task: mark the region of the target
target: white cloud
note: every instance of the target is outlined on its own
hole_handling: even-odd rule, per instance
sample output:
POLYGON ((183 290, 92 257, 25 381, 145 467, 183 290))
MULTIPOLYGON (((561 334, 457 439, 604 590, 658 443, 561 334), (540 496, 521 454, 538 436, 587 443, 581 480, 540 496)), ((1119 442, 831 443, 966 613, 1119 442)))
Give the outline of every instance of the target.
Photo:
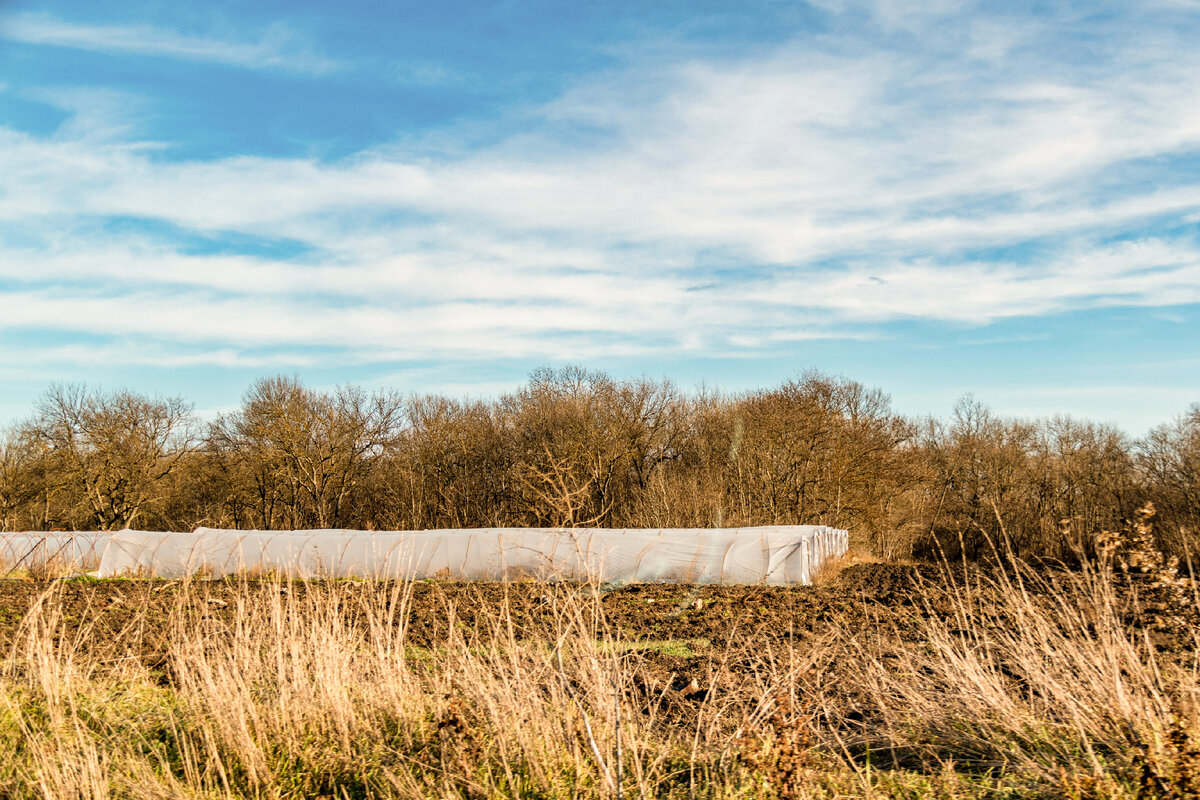
POLYGON ((47 15, 26 13, 0 16, 0 38, 32 44, 61 47, 104 53, 162 57, 223 64, 253 69, 273 69, 315 74, 330 72, 338 68, 338 63, 315 52, 285 25, 273 25, 257 41, 233 40, 187 35, 147 24, 121 25, 80 24, 56 19, 47 15))
POLYGON ((902 316, 979 324, 1012 317, 1037 316, 1084 308, 1103 308, 1121 305, 1164 306, 1200 303, 1200 247, 1161 240, 1142 240, 1110 246, 1082 248, 1034 268, 1004 262, 939 264, 918 261, 885 268, 859 268, 822 275, 777 281, 754 294, 760 302, 833 311, 844 317, 869 321, 884 321, 902 316))
MULTIPOLYGON (((1200 81, 1200 66, 1193 57, 1150 66, 1139 75, 1107 76, 1094 87, 1021 79, 981 88, 968 79, 925 95, 895 84, 908 67, 904 59, 806 56, 796 46, 770 58, 738 65, 684 66, 670 85, 643 107, 625 105, 621 89, 638 78, 624 73, 603 86, 575 92, 552 106, 548 130, 532 145, 525 136, 495 149, 444 162, 416 162, 380 149, 337 164, 253 157, 176 164, 152 162, 120 145, 102 151, 87 143, 11 142, 7 170, 64 213, 121 214, 159 218, 190 228, 247 230, 279 236, 310 229, 311 218, 357 209, 435 214, 453 224, 479 220, 508 233, 552 230, 608 241, 664 242, 686 248, 722 246, 743 249, 750 258, 787 263, 837 252, 851 236, 865 247, 895 242, 953 247, 1058 233, 1136 205, 1148 192, 1104 198, 1086 189, 1099 173, 1139 158, 1162 157, 1200 147, 1200 101, 1189 88, 1200 81), (609 147, 565 149, 553 143, 555 121, 607 119, 613 130, 609 147), (973 93, 971 101, 928 117, 934 98, 973 93)), ((0 215, 18 217, 56 210, 23 201, 0 205, 0 215)))
MULTIPOLYGON (((0 275, 13 287, 0 297, 0 327, 145 338, 157 358, 253 359, 255 348, 335 348, 339 359, 548 357, 666 351, 734 355, 819 336, 871 336, 875 325, 911 318, 971 324, 1114 305, 1163 306, 1200 302, 1200 244, 1177 224, 1200 215, 1200 176, 1166 166, 1200 151, 1200 56, 1177 46, 1143 47, 1172 33, 1092 31, 1103 57, 1086 61, 1042 46, 1053 23, 937 11, 933 22, 904 2, 871 6, 882 30, 921 29, 920 46, 860 41, 861 32, 798 40, 754 56, 631 66, 581 83, 531 117, 530 128, 482 151, 449 147, 439 159, 383 145, 337 162, 263 156, 171 162, 113 122, 111 103, 97 110, 75 97, 59 98, 76 116, 52 137, 0 129, 0 221, 0 275), (295 258, 202 253, 229 233, 291 242, 309 249, 295 258), (165 230, 108 229, 104 220, 120 217, 167 225, 165 230), (583 140, 563 135, 580 125, 596 133, 583 140), (937 38, 948 26, 960 51, 937 38)), ((130 48, 149 32, 132 29, 77 30, 24 16, 23 40, 130 48)), ((167 35, 157 47, 268 66, 285 45, 267 41, 232 48, 167 35)))

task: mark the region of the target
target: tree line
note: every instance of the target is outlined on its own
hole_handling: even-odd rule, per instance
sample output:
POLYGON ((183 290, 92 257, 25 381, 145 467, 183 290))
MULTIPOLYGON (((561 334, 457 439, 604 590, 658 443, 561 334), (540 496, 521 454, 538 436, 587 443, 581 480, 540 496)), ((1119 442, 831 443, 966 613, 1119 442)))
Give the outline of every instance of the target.
POLYGON ((730 395, 703 389, 683 393, 668 381, 614 379, 606 374, 571 366, 536 371, 522 387, 495 400, 470 400, 343 387, 319 392, 290 377, 270 377, 252 385, 237 410, 202 423, 185 400, 57 385, 49 388, 30 415, 0 438, 0 526, 5 530, 149 528, 186 531, 198 526, 256 529, 340 528, 421 529, 518 526, 727 527, 772 524, 826 524, 850 529, 853 541, 883 558, 986 556, 999 542, 1025 556, 1066 557, 1103 529, 1114 529, 1149 501, 1156 509, 1159 544, 1170 553, 1188 550, 1200 531, 1200 403, 1138 440, 1113 427, 1064 417, 1041 420, 1002 419, 968 395, 948 420, 907 418, 893 411, 888 395, 848 379, 810 372, 773 388, 730 395))

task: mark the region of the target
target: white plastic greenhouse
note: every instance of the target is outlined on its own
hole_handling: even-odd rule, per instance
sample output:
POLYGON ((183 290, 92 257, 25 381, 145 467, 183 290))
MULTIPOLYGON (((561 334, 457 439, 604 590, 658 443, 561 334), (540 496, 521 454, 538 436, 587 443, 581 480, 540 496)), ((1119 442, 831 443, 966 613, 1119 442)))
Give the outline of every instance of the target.
POLYGON ((130 575, 170 578, 189 576, 217 577, 239 573, 277 573, 293 577, 442 578, 466 580, 508 580, 526 578, 557 580, 595 580, 605 583, 648 582, 785 585, 809 583, 820 562, 847 551, 848 532, 823 526, 767 526, 735 529, 541 529, 513 528, 372 532, 347 530, 247 531, 201 528, 192 533, 140 531, 0 534, 0 560, 5 569, 32 568, 52 561, 107 577, 130 575))
POLYGON ((112 536, 109 532, 57 532, 0 532, 0 575, 19 569, 33 569, 52 563, 68 568, 94 569, 99 566, 103 551, 112 536))

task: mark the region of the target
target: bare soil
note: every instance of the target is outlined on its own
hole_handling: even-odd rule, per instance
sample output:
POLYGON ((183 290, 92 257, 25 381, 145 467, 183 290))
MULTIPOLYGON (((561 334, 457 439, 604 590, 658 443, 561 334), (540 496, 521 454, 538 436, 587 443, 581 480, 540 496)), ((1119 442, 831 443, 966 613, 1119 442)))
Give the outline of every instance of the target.
MULTIPOLYGON (((792 640, 824 631, 835 617, 840 627, 855 620, 874 625, 880 616, 906 618, 927 616, 937 610, 929 607, 928 582, 940 580, 938 568, 861 563, 847 568, 831 584, 819 587, 699 586, 673 584, 641 584, 597 589, 605 616, 600 626, 628 641, 702 641, 715 648, 792 640)), ((82 626, 113 634, 136 628, 152 641, 156 623, 163 623, 181 601, 207 606, 210 614, 220 617, 232 613, 231 602, 246 595, 245 586, 266 588, 267 582, 197 581, 188 586, 178 581, 146 580, 61 580, 50 583, 25 580, 0 580, 0 647, 9 647, 29 609, 49 591, 62 618, 61 629, 69 632, 82 626)), ((449 627, 486 637, 488 624, 502 614, 512 620, 520 637, 544 637, 556 605, 580 587, 532 582, 501 583, 428 581, 413 584, 407 641, 416 646, 434 645, 447 635, 449 627)), ((340 581, 329 584, 347 604, 386 598, 398 588, 391 584, 340 581)), ((300 581, 280 583, 282 590, 304 595, 310 585, 300 581)))

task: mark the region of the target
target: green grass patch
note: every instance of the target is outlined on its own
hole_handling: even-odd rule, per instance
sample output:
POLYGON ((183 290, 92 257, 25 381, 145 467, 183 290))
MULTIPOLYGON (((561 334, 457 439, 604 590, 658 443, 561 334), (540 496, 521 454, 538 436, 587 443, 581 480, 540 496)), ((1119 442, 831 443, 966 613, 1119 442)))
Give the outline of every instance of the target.
POLYGON ((711 645, 711 640, 704 638, 694 639, 650 640, 624 640, 612 643, 597 643, 600 648, 606 650, 614 650, 621 653, 628 652, 656 652, 673 657, 688 658, 696 657, 709 649, 711 645))

